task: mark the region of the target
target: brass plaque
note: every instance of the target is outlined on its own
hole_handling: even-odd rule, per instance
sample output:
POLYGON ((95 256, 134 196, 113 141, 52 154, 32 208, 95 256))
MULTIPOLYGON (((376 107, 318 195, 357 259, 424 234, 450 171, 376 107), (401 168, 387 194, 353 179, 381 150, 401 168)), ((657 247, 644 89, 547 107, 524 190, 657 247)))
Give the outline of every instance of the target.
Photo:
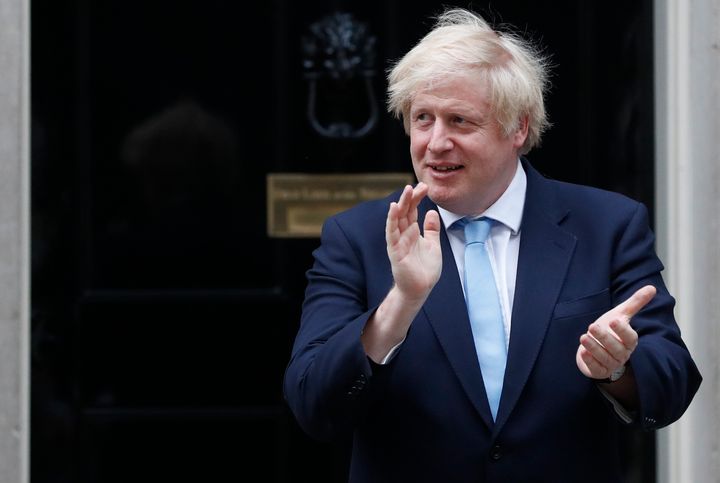
POLYGON ((414 175, 406 173, 321 174, 273 173, 267 175, 267 228, 269 236, 282 238, 319 237, 324 219, 363 201, 381 198, 406 185, 414 183, 414 175))

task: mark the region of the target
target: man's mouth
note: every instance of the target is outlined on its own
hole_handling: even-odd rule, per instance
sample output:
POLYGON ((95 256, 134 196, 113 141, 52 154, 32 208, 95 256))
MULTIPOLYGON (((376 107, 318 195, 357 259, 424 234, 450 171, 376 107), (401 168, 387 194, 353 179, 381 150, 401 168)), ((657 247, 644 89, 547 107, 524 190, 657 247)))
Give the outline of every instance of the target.
POLYGON ((458 165, 456 166, 431 166, 431 168, 435 171, 443 172, 454 171, 464 168, 463 167, 462 165, 458 165))

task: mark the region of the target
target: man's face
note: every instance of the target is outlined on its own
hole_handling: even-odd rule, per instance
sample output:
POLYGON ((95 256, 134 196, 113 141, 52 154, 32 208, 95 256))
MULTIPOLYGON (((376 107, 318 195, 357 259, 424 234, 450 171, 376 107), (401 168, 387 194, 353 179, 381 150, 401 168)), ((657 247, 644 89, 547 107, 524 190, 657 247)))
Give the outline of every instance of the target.
POLYGON ((429 186, 429 197, 437 204, 450 211, 464 215, 481 213, 496 201, 506 189, 515 174, 519 149, 523 144, 527 135, 527 122, 521 122, 518 130, 506 136, 501 126, 492 115, 484 83, 462 75, 430 89, 420 91, 411 104, 409 113, 410 129, 410 147, 414 170, 418 179, 429 186))

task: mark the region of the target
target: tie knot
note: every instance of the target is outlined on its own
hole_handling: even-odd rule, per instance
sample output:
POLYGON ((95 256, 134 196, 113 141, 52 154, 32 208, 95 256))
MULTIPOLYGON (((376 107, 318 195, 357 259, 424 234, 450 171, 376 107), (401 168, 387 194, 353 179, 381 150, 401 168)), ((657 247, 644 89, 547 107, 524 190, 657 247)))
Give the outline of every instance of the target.
POLYGON ((485 243, 490 231, 492 224, 492 220, 482 216, 481 218, 472 220, 473 219, 465 219, 464 227, 465 239, 465 244, 468 245, 472 243, 485 243))

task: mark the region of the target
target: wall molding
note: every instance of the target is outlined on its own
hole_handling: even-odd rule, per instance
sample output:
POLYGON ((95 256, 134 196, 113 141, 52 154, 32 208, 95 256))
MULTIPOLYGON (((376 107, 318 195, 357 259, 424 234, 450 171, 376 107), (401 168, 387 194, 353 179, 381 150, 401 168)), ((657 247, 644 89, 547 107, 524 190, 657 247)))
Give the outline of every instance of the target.
POLYGON ((716 145, 720 135, 720 123, 717 118, 720 111, 720 0, 656 0, 655 6, 656 186, 656 225, 658 251, 666 266, 665 281, 677 300, 675 314, 686 342, 704 378, 703 384, 687 412, 678 422, 659 432, 657 443, 658 481, 662 483, 691 482, 714 482, 720 472, 720 422, 716 409, 720 404, 719 376, 720 360, 717 349, 720 341, 720 295, 717 291, 720 281, 720 189, 720 155, 716 145))
POLYGON ((0 481, 11 483, 25 483, 29 481, 29 350, 30 328, 29 320, 30 228, 29 201, 30 197, 29 174, 30 170, 29 149, 29 89, 29 0, 0 0, 0 113, 0 261, 0 393, 0 481))

